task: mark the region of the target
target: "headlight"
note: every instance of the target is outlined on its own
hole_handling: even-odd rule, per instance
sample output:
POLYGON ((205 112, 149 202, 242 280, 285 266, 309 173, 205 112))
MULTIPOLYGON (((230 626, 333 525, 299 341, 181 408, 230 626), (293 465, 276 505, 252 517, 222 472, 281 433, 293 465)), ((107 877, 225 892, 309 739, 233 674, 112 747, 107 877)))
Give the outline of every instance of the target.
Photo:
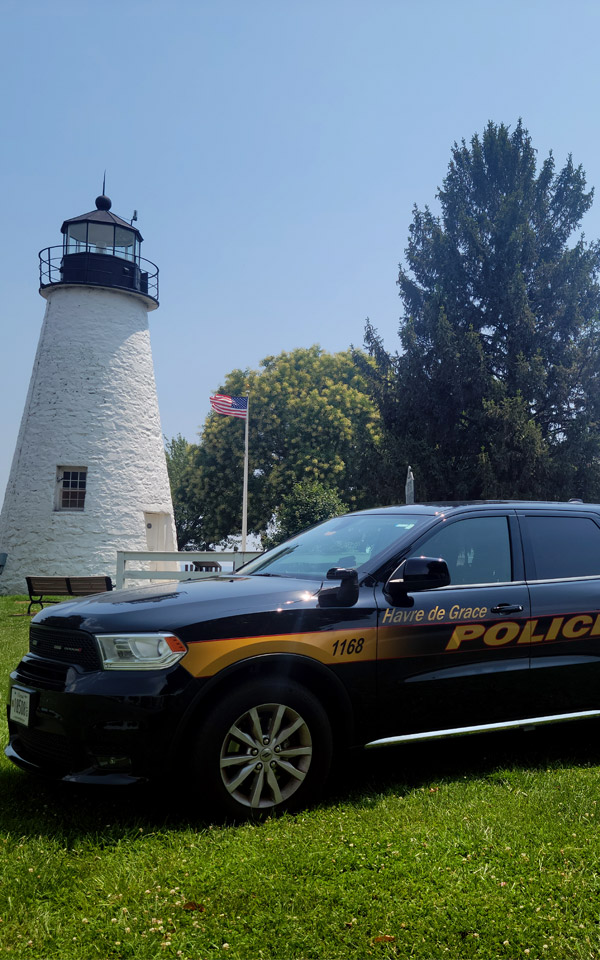
POLYGON ((185 655, 187 648, 179 638, 171 634, 155 633, 139 634, 96 635, 103 664, 104 670, 161 670, 173 665, 185 655))

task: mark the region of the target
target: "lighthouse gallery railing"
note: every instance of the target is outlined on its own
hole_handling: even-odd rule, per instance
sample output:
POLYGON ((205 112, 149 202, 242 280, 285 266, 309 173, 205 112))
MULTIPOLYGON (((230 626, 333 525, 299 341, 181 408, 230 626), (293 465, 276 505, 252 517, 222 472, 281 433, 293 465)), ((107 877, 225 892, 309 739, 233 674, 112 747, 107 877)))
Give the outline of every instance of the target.
POLYGON ((40 267, 40 288, 69 283, 112 287, 142 294, 150 298, 158 303, 159 289, 158 278, 159 270, 155 264, 141 257, 123 258, 83 248, 81 252, 66 253, 63 244, 42 249, 39 253, 40 267))

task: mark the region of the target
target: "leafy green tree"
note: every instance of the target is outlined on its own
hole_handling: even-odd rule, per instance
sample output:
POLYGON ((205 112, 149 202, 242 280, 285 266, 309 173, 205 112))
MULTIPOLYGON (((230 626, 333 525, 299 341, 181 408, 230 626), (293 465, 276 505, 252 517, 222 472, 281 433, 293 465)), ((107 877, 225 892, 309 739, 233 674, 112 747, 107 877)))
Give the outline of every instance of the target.
POLYGON ((418 499, 446 497, 595 497, 599 496, 600 417, 598 359, 600 245, 573 236, 593 201, 581 167, 575 167, 570 156, 559 172, 551 153, 537 171, 536 153, 520 120, 514 130, 489 122, 482 136, 454 145, 448 173, 437 195, 441 214, 415 208, 406 252, 406 268, 401 265, 398 282, 404 310, 400 326, 401 351, 389 354, 373 326, 367 321, 365 342, 375 367, 358 360, 381 414, 387 438, 385 448, 400 480, 404 475, 397 465, 413 464, 418 499))
MULTIPOLYGON (((350 351, 331 354, 315 346, 268 357, 262 362, 260 370, 233 370, 218 390, 228 395, 242 395, 249 391, 249 475, 248 530, 265 531, 276 508, 297 482, 319 483, 333 491, 352 509, 372 505, 377 495, 379 413, 367 393, 364 377, 357 368, 350 351)), ((245 424, 243 420, 211 412, 205 422, 198 447, 194 451, 193 479, 188 493, 202 512, 202 531, 207 541, 217 542, 241 529, 242 488, 245 424)))
POLYGON ((348 509, 335 490, 326 488, 322 483, 311 481, 302 481, 294 485, 289 493, 285 495, 281 503, 275 510, 274 530, 262 536, 263 549, 269 549, 314 524, 344 513, 348 509))
POLYGON ((206 549, 207 546, 202 535, 202 513, 189 490, 192 474, 194 445, 189 443, 182 435, 178 435, 170 440, 165 437, 165 452, 175 518, 175 523, 178 549, 183 550, 187 547, 191 549, 206 549))

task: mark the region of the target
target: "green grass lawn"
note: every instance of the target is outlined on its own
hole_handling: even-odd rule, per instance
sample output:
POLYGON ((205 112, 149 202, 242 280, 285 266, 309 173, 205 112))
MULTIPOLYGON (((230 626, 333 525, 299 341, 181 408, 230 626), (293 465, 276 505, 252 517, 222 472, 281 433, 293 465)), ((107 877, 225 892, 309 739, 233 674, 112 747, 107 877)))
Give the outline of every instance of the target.
MULTIPOLYGON (((0 759, 0 954, 37 958, 233 958, 407 958, 598 958, 600 954, 600 841, 597 824, 600 787, 599 725, 587 722, 526 733, 495 734, 360 754, 346 763, 343 775, 318 808, 258 824, 223 827, 204 822, 191 797, 167 784, 141 788, 84 788, 38 781, 0 759)), ((0 597, 1 660, 4 677, 27 647, 27 604, 0 597)))

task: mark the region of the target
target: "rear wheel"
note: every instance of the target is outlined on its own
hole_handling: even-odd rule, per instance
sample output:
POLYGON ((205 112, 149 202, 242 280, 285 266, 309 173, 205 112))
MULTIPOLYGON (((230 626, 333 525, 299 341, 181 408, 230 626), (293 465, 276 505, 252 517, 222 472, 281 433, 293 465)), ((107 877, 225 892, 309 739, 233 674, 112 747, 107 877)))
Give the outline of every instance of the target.
POLYGON ((295 809, 313 800, 327 777, 332 758, 332 735, 327 715, 318 700, 306 689, 292 682, 265 680, 252 683, 240 689, 212 711, 202 726, 195 761, 198 788, 217 809, 237 818, 267 815, 275 811, 295 809))

